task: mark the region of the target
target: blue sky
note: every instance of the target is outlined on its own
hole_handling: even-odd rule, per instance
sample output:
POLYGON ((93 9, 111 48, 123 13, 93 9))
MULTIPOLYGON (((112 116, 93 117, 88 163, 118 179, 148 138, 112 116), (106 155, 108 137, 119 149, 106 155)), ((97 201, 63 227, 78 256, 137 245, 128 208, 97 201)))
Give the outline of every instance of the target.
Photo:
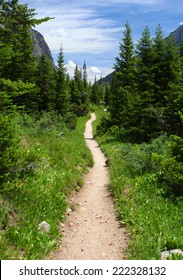
POLYGON ((64 51, 65 62, 71 76, 76 64, 81 68, 85 59, 86 62, 89 80, 93 81, 95 75, 99 78, 110 73, 114 65, 115 59, 119 52, 119 43, 122 37, 122 33, 125 23, 128 21, 132 28, 133 39, 135 43, 140 38, 146 24, 150 29, 153 38, 157 24, 161 24, 165 36, 177 28, 181 24, 183 24, 183 0, 178 0, 174 1, 170 0, 81 0, 21 0, 18 2, 28 4, 30 8, 35 8, 37 13, 37 18, 48 16, 56 18, 35 28, 43 34, 51 50, 53 56, 56 61, 61 43, 64 51))

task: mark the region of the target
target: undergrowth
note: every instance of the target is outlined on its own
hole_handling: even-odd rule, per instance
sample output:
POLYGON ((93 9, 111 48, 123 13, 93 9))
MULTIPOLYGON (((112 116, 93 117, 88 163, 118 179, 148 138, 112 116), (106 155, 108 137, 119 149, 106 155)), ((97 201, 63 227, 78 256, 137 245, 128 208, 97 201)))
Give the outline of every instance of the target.
MULTIPOLYGON (((155 139, 151 143, 135 144, 125 143, 119 142, 111 131, 107 133, 99 133, 96 128, 99 121, 104 115, 107 119, 107 112, 100 110, 97 114, 98 122, 95 123, 95 136, 104 152, 109 159, 110 181, 110 189, 113 194, 119 219, 122 226, 125 226, 130 236, 130 242, 126 253, 128 259, 138 259, 142 260, 155 259, 160 259, 162 251, 174 249, 179 249, 183 250, 183 222, 182 218, 183 214, 182 187, 182 168, 180 172, 181 155, 178 144, 181 140, 174 136, 170 137, 163 135, 155 139)), ((180 256, 174 256, 174 259, 180 259, 180 256)))
POLYGON ((20 156, 16 165, 12 169, 13 176, 1 187, 0 198, 0 259, 43 259, 52 250, 56 248, 57 244, 57 239, 61 237, 59 231, 59 225, 64 219, 66 210, 68 206, 68 197, 73 189, 82 187, 83 181, 83 173, 87 173, 87 167, 93 164, 91 155, 84 142, 83 134, 87 117, 82 117, 78 119, 76 129, 70 129, 59 119, 46 113, 38 119, 25 115, 21 116, 19 120, 20 126, 20 137, 21 141, 20 156), (39 223, 47 221, 51 228, 50 232, 41 234, 38 228, 39 223))

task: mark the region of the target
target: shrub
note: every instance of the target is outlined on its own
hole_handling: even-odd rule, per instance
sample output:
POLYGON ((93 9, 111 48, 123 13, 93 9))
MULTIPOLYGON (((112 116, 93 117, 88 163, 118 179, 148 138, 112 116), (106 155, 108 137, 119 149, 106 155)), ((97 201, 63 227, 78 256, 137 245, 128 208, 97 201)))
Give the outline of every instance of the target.
POLYGON ((160 185, 164 188, 165 195, 172 196, 183 196, 183 172, 182 174, 183 166, 183 140, 181 137, 175 136, 171 136, 167 142, 167 155, 165 156, 154 153, 153 156, 154 165, 156 166, 156 172, 158 177, 158 181, 160 185))
POLYGON ((70 112, 68 112, 64 117, 64 121, 68 129, 69 128, 70 130, 74 130, 76 128, 77 122, 77 117, 74 113, 70 112))
POLYGON ((16 118, 14 114, 4 115, 6 114, 0 114, 0 183, 1 185, 4 181, 8 180, 11 173, 12 168, 15 166, 19 156, 19 139, 17 135, 17 125, 16 118))

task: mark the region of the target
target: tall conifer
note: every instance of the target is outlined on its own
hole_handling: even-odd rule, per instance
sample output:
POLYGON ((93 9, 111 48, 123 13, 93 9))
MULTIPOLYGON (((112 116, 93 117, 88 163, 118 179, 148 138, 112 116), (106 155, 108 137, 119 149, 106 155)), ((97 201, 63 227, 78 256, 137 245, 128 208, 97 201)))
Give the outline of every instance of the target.
POLYGON ((44 54, 42 54, 38 62, 36 74, 36 85, 38 86, 39 90, 39 91, 36 97, 36 100, 38 111, 47 111, 52 110, 54 109, 55 93, 55 87, 54 74, 53 69, 50 63, 44 54))
POLYGON ((65 67, 63 49, 61 45, 60 51, 58 57, 57 63, 58 68, 56 72, 56 90, 55 109, 56 111, 63 116, 70 110, 70 95, 68 86, 66 81, 67 77, 67 72, 65 67))
POLYGON ((129 119, 130 112, 131 108, 130 104, 133 98, 134 93, 136 84, 136 77, 135 72, 136 74, 135 64, 134 47, 132 37, 132 31, 128 22, 125 26, 125 30, 123 33, 124 36, 120 44, 119 51, 119 57, 116 58, 116 63, 114 66, 115 72, 112 84, 110 98, 111 96, 110 103, 110 108, 109 108, 111 116, 112 122, 117 125, 121 126, 125 126, 129 119))

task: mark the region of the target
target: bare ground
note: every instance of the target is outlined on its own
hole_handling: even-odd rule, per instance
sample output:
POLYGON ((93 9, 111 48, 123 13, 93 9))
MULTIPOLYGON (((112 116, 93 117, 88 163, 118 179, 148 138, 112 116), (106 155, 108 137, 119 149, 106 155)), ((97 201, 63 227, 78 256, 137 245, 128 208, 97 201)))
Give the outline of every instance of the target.
POLYGON ((65 224, 62 224, 61 231, 63 232, 64 236, 60 242, 59 249, 51 254, 50 259, 56 260, 60 259, 65 260, 119 260, 124 258, 124 251, 128 243, 128 238, 123 227, 121 227, 116 217, 112 198, 108 190, 109 178, 108 169, 105 163, 106 159, 99 147, 97 142, 93 139, 92 128, 92 123, 96 118, 95 114, 91 114, 91 119, 86 124, 86 129, 84 135, 87 144, 93 155, 94 161, 94 165, 84 179, 84 184, 79 193, 74 194, 70 202, 75 206, 75 210, 68 209, 67 218, 65 224))

